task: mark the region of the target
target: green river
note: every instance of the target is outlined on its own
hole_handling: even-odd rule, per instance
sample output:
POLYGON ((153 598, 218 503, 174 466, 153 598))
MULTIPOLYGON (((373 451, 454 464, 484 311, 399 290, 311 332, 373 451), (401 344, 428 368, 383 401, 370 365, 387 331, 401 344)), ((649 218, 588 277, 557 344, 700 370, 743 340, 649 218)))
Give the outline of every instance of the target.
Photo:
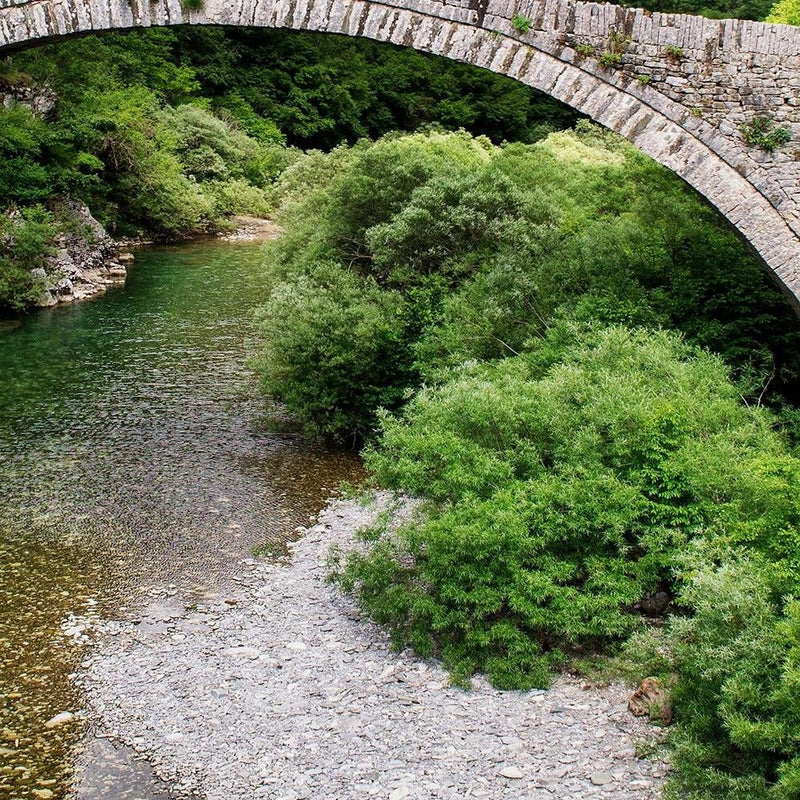
POLYGON ((80 718, 81 700, 72 679, 90 645, 78 621, 94 615, 129 615, 148 597, 165 592, 187 601, 221 592, 241 561, 255 552, 276 553, 298 525, 308 523, 340 481, 360 478, 360 465, 352 454, 328 452, 300 438, 258 394, 246 362, 258 336, 253 310, 265 297, 259 278, 261 245, 204 240, 180 247, 140 250, 126 283, 97 300, 39 311, 18 322, 0 323, 0 798, 158 798, 167 796, 145 767, 128 754, 93 736, 91 721, 80 718), (63 725, 46 724, 63 711, 78 715, 63 725))

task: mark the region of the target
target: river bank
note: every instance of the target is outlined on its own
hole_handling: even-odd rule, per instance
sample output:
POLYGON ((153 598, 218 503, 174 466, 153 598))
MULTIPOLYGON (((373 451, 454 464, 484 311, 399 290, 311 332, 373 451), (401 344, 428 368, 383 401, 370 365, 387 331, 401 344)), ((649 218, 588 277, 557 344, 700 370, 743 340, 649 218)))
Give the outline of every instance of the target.
MULTIPOLYGON (((72 201, 67 204, 71 221, 57 237, 54 246, 54 254, 47 259, 47 268, 37 268, 30 273, 42 283, 42 290, 35 307, 42 308, 73 303, 103 296, 110 286, 125 284, 128 269, 135 259, 134 249, 157 244, 147 238, 113 240, 84 204, 72 201)), ((282 230, 273 222, 266 218, 239 215, 230 218, 232 229, 212 235, 204 234, 188 238, 184 241, 200 241, 207 238, 231 242, 260 242, 277 237, 282 230)))
POLYGON ((351 501, 333 501, 291 549, 290 559, 273 563, 245 558, 224 594, 199 600, 165 592, 134 618, 90 624, 96 645, 83 665, 80 681, 101 734, 136 750, 179 795, 208 798, 356 798, 569 797, 575 800, 605 797, 642 800, 658 797, 665 764, 636 758, 637 743, 652 739, 654 730, 626 710, 628 690, 623 686, 592 687, 565 675, 548 691, 499 692, 479 678, 469 693, 452 687, 439 664, 392 652, 385 632, 361 618, 352 601, 324 581, 330 544, 351 547, 355 531, 375 519, 385 498, 369 509, 351 501))
POLYGON ((62 800, 74 789, 82 800, 155 800, 155 790, 141 787, 148 777, 120 776, 95 757, 91 774, 76 787, 73 767, 87 727, 81 694, 72 679, 87 651, 79 620, 88 615, 125 619, 163 593, 182 592, 204 598, 223 589, 254 550, 276 550, 324 506, 332 487, 361 479, 361 466, 353 454, 327 451, 303 439, 258 392, 246 360, 258 335, 253 311, 268 290, 260 279, 262 259, 260 244, 207 239, 175 247, 142 248, 124 286, 114 287, 97 300, 34 311, 0 330, 0 520, 0 796, 15 800, 62 800), (66 711, 76 715, 72 720, 48 728, 48 723, 66 711))

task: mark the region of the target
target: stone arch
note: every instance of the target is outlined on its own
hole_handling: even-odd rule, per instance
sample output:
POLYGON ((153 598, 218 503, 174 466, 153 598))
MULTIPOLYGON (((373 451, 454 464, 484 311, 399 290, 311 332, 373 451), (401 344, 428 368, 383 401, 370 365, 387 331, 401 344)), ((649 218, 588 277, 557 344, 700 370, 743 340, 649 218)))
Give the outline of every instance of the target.
POLYGON ((681 15, 665 15, 578 0, 243 0, 206 0, 203 9, 186 12, 176 0, 2 0, 16 4, 0 9, 0 51, 33 41, 104 30, 187 24, 282 28, 359 36, 400 45, 478 66, 518 80, 559 100, 630 140, 634 145, 688 182, 728 219, 750 245, 800 312, 800 153, 769 153, 746 146, 739 127, 760 113, 789 128, 796 146, 800 136, 800 29, 735 20, 719 21, 681 15), (620 49, 618 63, 606 67, 594 54, 608 52, 620 49))

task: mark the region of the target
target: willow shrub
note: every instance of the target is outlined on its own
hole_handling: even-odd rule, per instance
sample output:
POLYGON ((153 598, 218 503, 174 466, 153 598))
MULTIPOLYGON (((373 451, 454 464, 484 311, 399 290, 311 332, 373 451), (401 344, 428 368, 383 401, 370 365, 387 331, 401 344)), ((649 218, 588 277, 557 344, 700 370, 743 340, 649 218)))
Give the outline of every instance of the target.
MULTIPOLYGON (((549 663, 570 651, 599 647, 628 636, 640 621, 631 606, 650 592, 675 589, 677 558, 695 537, 746 538, 759 504, 748 505, 748 474, 755 462, 786 457, 765 413, 743 407, 721 361, 666 332, 633 332, 619 327, 596 332, 559 327, 533 351, 490 365, 463 366, 439 387, 422 390, 399 416, 383 415, 381 443, 366 452, 366 462, 380 484, 430 500, 428 513, 420 522, 378 539, 365 553, 351 555, 339 577, 372 616, 390 626, 397 645, 412 645, 422 654, 437 653, 459 681, 481 669, 500 687, 544 686, 549 663)), ((773 519, 773 526, 787 526, 787 519, 773 519)))
MULTIPOLYGON (((497 146, 467 134, 435 131, 386 138, 300 157, 279 176, 274 188, 284 235, 269 246, 267 264, 272 285, 316 270, 321 263, 335 263, 373 283, 372 298, 383 290, 400 293, 405 304, 404 346, 413 348, 416 372, 429 382, 439 380, 439 372, 467 360, 497 360, 521 351, 528 339, 539 336, 559 318, 568 317, 636 327, 662 327, 682 330, 689 341, 718 353, 732 366, 744 397, 779 405, 782 396, 796 401, 800 390, 800 325, 788 303, 767 281, 757 263, 717 213, 668 172, 618 137, 586 123, 575 131, 554 134, 538 144, 497 146)), ((393 380, 398 385, 406 375, 398 373, 393 380)), ((362 409, 364 419, 377 409, 362 409)))
POLYGON ((266 344, 257 361, 266 393, 284 402, 304 423, 307 433, 335 440, 360 439, 375 426, 375 411, 378 407, 397 408, 404 397, 404 387, 411 382, 411 357, 405 332, 404 303, 397 293, 378 290, 374 283, 336 265, 328 264, 279 284, 260 313, 266 344))
MULTIPOLYGON (((721 559, 703 551, 693 556, 696 565, 678 600, 688 614, 673 616, 665 628, 650 630, 631 639, 627 656, 650 674, 661 673, 677 680, 672 691, 677 726, 671 735, 673 771, 665 796, 689 800, 724 799, 729 800, 793 800, 800 795, 800 624, 800 605, 781 579, 776 582, 774 565, 757 556, 727 551, 721 559)), ((800 574, 794 573, 794 592, 796 596, 800 574)))

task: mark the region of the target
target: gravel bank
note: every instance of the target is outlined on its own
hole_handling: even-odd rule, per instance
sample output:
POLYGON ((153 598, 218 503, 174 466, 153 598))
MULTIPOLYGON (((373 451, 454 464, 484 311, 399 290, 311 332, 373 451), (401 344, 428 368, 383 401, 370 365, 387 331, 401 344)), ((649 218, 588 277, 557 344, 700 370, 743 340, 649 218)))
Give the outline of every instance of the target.
POLYGON ((361 620, 352 602, 324 583, 324 560, 330 543, 350 544, 353 530, 369 522, 376 512, 348 501, 334 501, 301 540, 294 544, 292 562, 285 565, 246 561, 234 592, 187 608, 176 596, 157 599, 141 619, 104 623, 81 680, 102 732, 146 755, 157 773, 181 792, 216 800, 239 798, 391 798, 612 798, 644 800, 658 797, 664 764, 635 758, 634 746, 654 732, 626 711, 627 691, 622 687, 583 689, 579 682, 563 677, 547 692, 498 692, 479 679, 470 693, 450 687, 440 666, 390 651, 386 635, 373 624, 361 620))

